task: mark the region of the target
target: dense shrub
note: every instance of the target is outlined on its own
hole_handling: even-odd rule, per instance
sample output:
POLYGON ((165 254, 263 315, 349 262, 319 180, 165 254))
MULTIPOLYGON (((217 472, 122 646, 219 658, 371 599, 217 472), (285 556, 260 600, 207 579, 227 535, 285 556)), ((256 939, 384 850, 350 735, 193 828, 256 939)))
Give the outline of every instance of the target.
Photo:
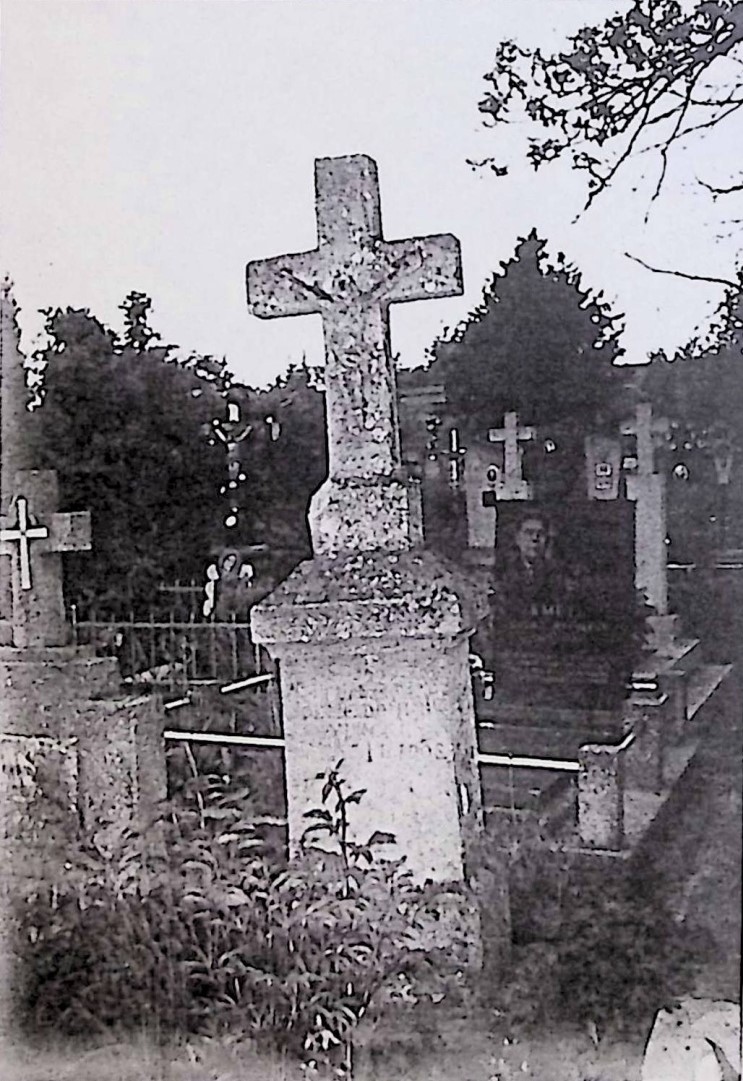
POLYGON ((17 921, 27 979, 21 1001, 25 1026, 53 1028, 69 1034, 107 1026, 156 1027, 163 1031, 214 1033, 228 1031, 249 1036, 307 1060, 325 1061, 344 1051, 354 1028, 376 999, 393 1005, 401 979, 420 998, 442 982, 445 969, 463 966, 454 942, 441 940, 439 897, 414 885, 400 863, 375 858, 374 848, 381 835, 362 846, 347 841, 348 813, 363 793, 347 793, 336 769, 324 777, 323 806, 310 813, 312 834, 299 858, 283 865, 265 854, 242 810, 246 793, 223 791, 217 778, 195 778, 189 785, 190 800, 168 805, 149 831, 125 835, 108 851, 82 844, 56 879, 33 887, 22 901, 17 921), (316 834, 323 836, 325 848, 317 846, 316 834))

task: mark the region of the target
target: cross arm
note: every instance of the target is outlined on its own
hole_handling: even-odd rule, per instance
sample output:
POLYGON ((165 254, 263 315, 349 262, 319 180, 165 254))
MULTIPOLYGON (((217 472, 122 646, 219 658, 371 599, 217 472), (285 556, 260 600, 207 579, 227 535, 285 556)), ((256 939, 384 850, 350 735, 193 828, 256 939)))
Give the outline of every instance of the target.
POLYGON ((52 517, 51 546, 54 551, 73 551, 88 550, 92 548, 90 512, 84 511, 82 512, 56 513, 52 517))
POLYGON ((390 267, 390 285, 389 298, 391 302, 420 300, 461 295, 463 291, 463 284, 460 243, 453 234, 439 234, 405 240, 388 242, 384 245, 386 261, 390 267))
POLYGON ((249 262, 246 274, 248 304, 251 312, 259 318, 277 318, 287 316, 312 314, 320 311, 322 301, 330 299, 317 283, 318 251, 313 251, 249 262))

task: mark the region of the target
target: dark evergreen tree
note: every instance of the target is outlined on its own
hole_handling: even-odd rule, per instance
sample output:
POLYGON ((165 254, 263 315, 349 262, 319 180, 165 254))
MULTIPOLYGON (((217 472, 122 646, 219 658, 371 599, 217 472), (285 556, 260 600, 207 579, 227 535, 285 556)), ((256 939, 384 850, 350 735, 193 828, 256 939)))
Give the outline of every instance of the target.
MULTIPOLYGON (((739 272, 739 287, 728 290, 706 333, 698 335, 672 356, 659 352, 642 372, 643 387, 655 404, 656 412, 666 415, 672 425, 666 454, 673 485, 672 510, 675 503, 686 508, 686 521, 682 528, 697 534, 696 543, 708 546, 743 542, 741 523, 743 512, 743 272, 739 272)), ((692 548, 686 555, 699 556, 692 548)))
POLYGON ((159 345, 159 336, 148 326, 149 299, 133 292, 124 303, 126 330, 121 337, 106 327, 87 310, 61 309, 46 312, 49 344, 34 357, 41 379, 40 423, 44 432, 45 467, 58 470, 62 498, 67 508, 91 510, 94 553, 68 556, 66 562, 66 587, 70 599, 96 601, 101 605, 149 604, 160 581, 201 575, 221 512, 218 480, 224 470, 224 453, 208 446, 202 430, 223 407, 221 375, 225 365, 193 357, 181 362, 173 358, 173 347, 159 345))
POLYGON ((558 464, 568 471, 579 469, 585 434, 606 428, 612 431, 628 407, 623 388, 628 373, 612 364, 621 354, 619 340, 622 324, 599 294, 594 296, 583 286, 579 272, 568 264, 561 252, 553 262, 546 255, 545 242, 534 233, 518 243, 514 255, 485 286, 481 303, 460 325, 433 344, 428 380, 446 385, 447 415, 459 428, 465 445, 471 438, 484 439, 489 428, 500 426, 507 411, 516 411, 522 424, 537 425, 541 439, 527 447, 525 462, 537 470, 546 453, 552 453, 553 474, 558 464))
POLYGON ((274 569, 277 574, 287 570, 298 561, 311 555, 307 516, 309 500, 327 474, 327 460, 324 395, 317 372, 304 365, 291 368, 266 390, 238 388, 243 397, 245 414, 252 424, 251 436, 240 446, 246 476, 245 499, 256 540, 267 544, 275 556, 274 569))

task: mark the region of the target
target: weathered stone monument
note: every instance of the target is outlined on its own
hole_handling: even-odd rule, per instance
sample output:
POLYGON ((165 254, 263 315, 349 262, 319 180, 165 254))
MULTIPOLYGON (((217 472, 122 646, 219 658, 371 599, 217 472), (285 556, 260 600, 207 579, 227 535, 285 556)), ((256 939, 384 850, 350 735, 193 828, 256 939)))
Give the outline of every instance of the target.
POLYGON ((472 561, 485 564, 492 563, 496 543, 497 521, 497 506, 500 501, 521 501, 533 499, 533 487, 524 475, 523 460, 523 444, 536 440, 536 427, 520 425, 517 412, 509 411, 505 414, 502 427, 488 429, 487 442, 470 439, 465 460, 465 479, 468 552, 472 561))
POLYGON ((91 548, 88 512, 60 513, 56 472, 34 468, 41 437, 38 413, 28 412, 22 355, 18 350, 14 303, 7 286, 0 297, 0 407, 2 411, 2 515, 0 519, 0 545, 5 581, 3 620, 4 644, 0 645, 0 772, 2 835, 7 844, 17 843, 23 855, 23 873, 34 874, 32 851, 44 838, 49 808, 63 802, 71 823, 79 823, 101 843, 148 811, 166 792, 159 703, 155 698, 124 698, 121 694, 117 661, 72 645, 63 602, 61 553, 91 548))
POLYGON ((627 497, 635 503, 635 550, 636 586, 646 597, 654 612, 656 634, 667 639, 672 631, 674 621, 668 615, 666 490, 666 477, 655 469, 655 448, 669 430, 669 422, 664 418, 653 419, 653 411, 651 402, 638 402, 635 417, 621 425, 622 435, 634 436, 636 448, 634 469, 626 476, 627 497))
POLYGON ((284 718, 290 845, 297 847, 305 826, 304 813, 319 801, 318 775, 343 757, 345 775, 366 792, 351 826, 356 837, 365 841, 374 830, 392 833, 416 878, 446 881, 464 878, 467 843, 480 827, 480 805, 472 692, 468 666, 468 640, 479 611, 467 579, 423 547, 419 487, 403 470, 397 412, 396 375, 389 343, 388 310, 390 303, 456 295, 462 290, 458 241, 450 234, 390 242, 383 239, 376 164, 361 155, 316 160, 315 180, 318 245, 312 251, 250 263, 247 272, 248 304, 262 318, 321 313, 325 338, 329 476, 311 501, 310 520, 314 558, 304 563, 251 614, 253 636, 279 660, 284 718))

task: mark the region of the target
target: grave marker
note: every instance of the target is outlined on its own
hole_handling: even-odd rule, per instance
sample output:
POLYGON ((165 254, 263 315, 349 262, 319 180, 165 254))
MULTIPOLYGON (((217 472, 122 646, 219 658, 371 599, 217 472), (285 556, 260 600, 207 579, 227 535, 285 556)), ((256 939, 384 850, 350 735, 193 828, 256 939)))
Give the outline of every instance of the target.
POLYGON ((300 565, 274 593, 251 610, 253 637, 280 660, 285 739, 290 844, 296 848, 306 825, 305 812, 318 801, 317 775, 343 757, 345 776, 367 791, 351 822, 352 835, 363 841, 375 830, 391 833, 417 879, 451 880, 464 878, 467 839, 479 829, 480 813, 472 692, 468 666, 468 638, 481 610, 470 582, 422 548, 418 491, 402 471, 394 363, 389 345, 388 306, 393 302, 453 295, 462 291, 458 241, 447 235, 392 242, 383 241, 376 164, 365 155, 317 160, 315 170, 318 245, 313 251, 248 264, 248 305, 260 317, 321 313, 325 335, 329 476, 311 503, 310 520, 315 558, 300 565))
POLYGON ((647 600, 660 617, 668 614, 666 495, 665 476, 655 471, 655 448, 668 432, 669 424, 665 418, 653 419, 651 402, 642 402, 637 404, 635 417, 621 425, 621 434, 635 436, 637 465, 636 470, 627 476, 627 498, 635 502, 635 580, 637 588, 645 593, 647 600))
POLYGON ((519 426, 517 412, 510 411, 505 414, 503 427, 488 430, 488 438, 490 442, 503 444, 504 464, 497 499, 524 500, 532 498, 531 485, 524 479, 522 466, 523 452, 520 443, 536 439, 536 429, 532 426, 519 426))
POLYGON ((315 555, 332 554, 345 550, 376 550, 383 541, 390 548, 407 549, 421 542, 420 503, 417 487, 409 484, 402 469, 394 362, 389 345, 388 308, 393 303, 459 295, 462 285, 458 241, 448 234, 394 241, 383 240, 376 162, 363 155, 316 160, 315 180, 318 245, 311 251, 249 263, 246 275, 251 312, 263 319, 319 313, 322 317, 326 356, 325 376, 329 466, 329 478, 314 496, 309 513, 315 555))
POLYGON ((11 514, 0 516, 0 554, 12 557, 12 577, 13 643, 16 647, 65 645, 70 638, 65 616, 59 552, 90 550, 90 517, 87 512, 57 513, 57 477, 52 471, 23 471, 16 475, 23 494, 18 494, 12 503, 11 514))

